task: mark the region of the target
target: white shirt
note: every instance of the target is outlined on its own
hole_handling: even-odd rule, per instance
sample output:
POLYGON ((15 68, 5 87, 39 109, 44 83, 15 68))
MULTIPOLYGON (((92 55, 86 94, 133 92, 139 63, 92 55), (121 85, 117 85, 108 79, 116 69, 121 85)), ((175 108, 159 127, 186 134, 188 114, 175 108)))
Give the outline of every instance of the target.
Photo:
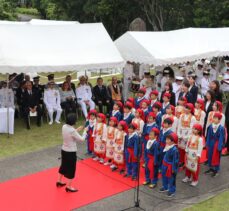
POLYGON ((80 85, 80 86, 76 88, 76 95, 78 100, 81 101, 87 101, 91 100, 92 96, 91 88, 90 86, 85 84, 86 85, 80 85))
POLYGON ((74 127, 70 126, 71 125, 64 124, 62 128, 62 133, 63 141, 62 150, 66 151, 67 152, 75 152, 77 151, 77 147, 76 142, 79 141, 83 141, 83 139, 79 134, 74 127))

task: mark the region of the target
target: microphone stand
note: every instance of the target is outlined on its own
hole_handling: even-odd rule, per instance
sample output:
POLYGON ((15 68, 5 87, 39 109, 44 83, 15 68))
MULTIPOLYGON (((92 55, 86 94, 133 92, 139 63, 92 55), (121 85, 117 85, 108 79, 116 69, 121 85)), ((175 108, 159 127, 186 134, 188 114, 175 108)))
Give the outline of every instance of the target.
POLYGON ((141 210, 146 210, 140 206, 139 191, 140 191, 139 187, 140 189, 140 164, 141 152, 140 148, 141 150, 141 137, 139 137, 138 142, 138 146, 137 161, 137 186, 135 186, 134 190, 136 193, 136 199, 134 194, 134 206, 132 207, 127 208, 120 211, 122 211, 129 210, 135 208, 137 208, 141 210))

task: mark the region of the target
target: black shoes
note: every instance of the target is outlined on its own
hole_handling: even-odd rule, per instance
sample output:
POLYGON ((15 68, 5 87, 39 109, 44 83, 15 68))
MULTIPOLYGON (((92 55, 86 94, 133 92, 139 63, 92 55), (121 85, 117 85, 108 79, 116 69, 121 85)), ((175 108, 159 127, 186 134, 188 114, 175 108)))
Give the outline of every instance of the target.
POLYGON ((207 175, 212 173, 213 172, 215 171, 212 169, 210 169, 206 171, 203 173, 207 175))
POLYGON ((72 189, 67 187, 65 188, 66 192, 70 192, 73 193, 79 191, 76 189, 72 189))
POLYGON ((66 185, 66 183, 56 182, 56 187, 62 187, 66 185))

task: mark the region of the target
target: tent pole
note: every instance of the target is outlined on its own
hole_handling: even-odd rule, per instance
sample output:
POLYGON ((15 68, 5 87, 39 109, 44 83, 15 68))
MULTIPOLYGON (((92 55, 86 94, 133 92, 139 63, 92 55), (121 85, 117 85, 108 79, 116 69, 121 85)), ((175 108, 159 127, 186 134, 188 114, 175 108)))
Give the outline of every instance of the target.
POLYGON ((7 89, 7 127, 8 139, 9 137, 9 95, 8 97, 9 91, 9 74, 6 74, 7 89))

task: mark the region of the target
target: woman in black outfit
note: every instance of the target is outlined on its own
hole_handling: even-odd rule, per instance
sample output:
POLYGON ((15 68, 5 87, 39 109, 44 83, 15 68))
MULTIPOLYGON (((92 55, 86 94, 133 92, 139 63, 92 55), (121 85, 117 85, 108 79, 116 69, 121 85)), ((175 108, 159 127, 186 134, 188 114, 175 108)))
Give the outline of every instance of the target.
POLYGON ((215 95, 214 91, 210 90, 208 90, 205 97, 205 110, 206 114, 204 122, 204 133, 202 134, 205 134, 206 125, 209 113, 214 109, 212 108, 215 101, 215 95))
POLYGON ((171 105, 175 106, 175 102, 176 98, 175 97, 175 93, 173 91, 173 87, 171 82, 166 82, 165 85, 165 89, 161 94, 160 102, 163 103, 163 97, 165 93, 169 93, 171 94, 170 103, 171 105))
POLYGON ((215 96, 215 100, 218 101, 222 102, 223 96, 223 94, 220 90, 220 84, 218 80, 213 80, 210 84, 210 88, 213 92, 214 90, 215 96))
POLYGON ((75 125, 76 121, 76 115, 73 113, 71 113, 67 115, 66 120, 66 124, 63 125, 62 130, 63 143, 61 153, 61 165, 59 169, 58 180, 56 183, 57 188, 58 187, 62 187, 66 185, 66 192, 77 192, 78 190, 73 187, 72 186, 72 180, 74 179, 75 175, 76 168, 77 154, 77 147, 76 142, 81 142, 85 140, 80 136, 78 132, 83 128, 81 127, 80 127, 76 129, 73 127, 75 125), (68 180, 67 184, 63 182, 62 181, 63 177, 66 177, 68 180))
POLYGON ((195 82, 196 78, 196 75, 194 74, 192 74, 188 76, 188 80, 190 85, 189 90, 190 94, 191 93, 193 97, 193 102, 196 102, 197 101, 198 93, 198 87, 197 87, 195 82))

